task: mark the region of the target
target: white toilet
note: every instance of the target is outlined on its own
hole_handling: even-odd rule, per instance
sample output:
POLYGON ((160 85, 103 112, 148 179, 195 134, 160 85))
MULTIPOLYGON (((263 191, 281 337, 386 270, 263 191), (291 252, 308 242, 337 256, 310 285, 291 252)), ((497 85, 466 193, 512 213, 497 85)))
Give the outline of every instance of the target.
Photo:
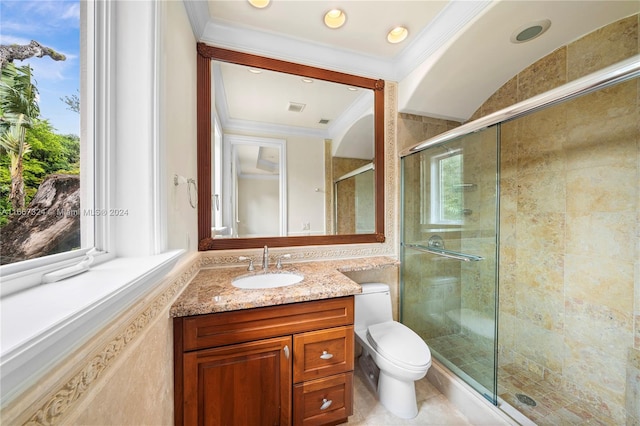
POLYGON ((424 378, 431 364, 431 353, 425 342, 414 332, 404 325, 392 320, 392 310, 389 286, 382 283, 361 283, 362 294, 355 294, 355 340, 363 347, 360 362, 369 380, 374 382, 379 368, 379 376, 377 380, 377 396, 384 407, 398 417, 407 419, 415 417, 418 413, 414 381, 424 378))

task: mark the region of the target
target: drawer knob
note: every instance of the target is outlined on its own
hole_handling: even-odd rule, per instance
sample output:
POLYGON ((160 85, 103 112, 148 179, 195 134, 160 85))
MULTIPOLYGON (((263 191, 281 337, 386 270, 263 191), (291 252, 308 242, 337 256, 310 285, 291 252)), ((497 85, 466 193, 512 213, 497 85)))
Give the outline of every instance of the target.
POLYGON ((327 360, 332 358, 333 356, 334 355, 327 352, 328 351, 323 351, 322 355, 319 357, 322 359, 327 360))
POLYGON ((325 398, 324 397, 323 402, 320 408, 321 410, 325 410, 331 406, 332 402, 332 400, 328 400, 325 398))

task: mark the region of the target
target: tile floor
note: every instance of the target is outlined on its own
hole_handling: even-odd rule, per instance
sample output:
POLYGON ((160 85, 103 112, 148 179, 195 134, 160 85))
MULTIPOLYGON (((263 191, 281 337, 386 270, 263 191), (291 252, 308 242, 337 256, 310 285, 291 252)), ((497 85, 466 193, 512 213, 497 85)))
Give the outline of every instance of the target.
POLYGON ((376 398, 375 393, 367 384, 361 369, 357 362, 354 377, 354 415, 349 417, 348 426, 375 426, 416 425, 444 425, 448 426, 471 425, 472 423, 449 402, 447 398, 438 391, 425 377, 416 383, 416 393, 419 412, 416 418, 408 420, 398 418, 385 409, 376 398))
MULTIPOLYGON (((498 396, 525 416, 540 426, 589 425, 616 425, 615 421, 590 404, 564 392, 558 388, 557 384, 552 383, 514 364, 499 365, 498 374, 498 396), (516 394, 523 394, 533 399, 537 405, 531 406, 518 400, 516 394)), ((493 370, 494 358, 492 345, 483 345, 463 334, 456 334, 429 339, 427 343, 431 349, 450 361, 463 371, 489 389, 493 388, 493 370)))
POLYGON ((619 424, 615 420, 606 416, 598 407, 567 394, 559 389, 557 385, 540 378, 516 365, 511 364, 500 366, 498 374, 498 388, 500 397, 527 417, 540 426, 579 425, 604 425, 608 426, 619 424), (516 396, 519 392, 533 398, 537 406, 530 406, 518 400, 516 396))

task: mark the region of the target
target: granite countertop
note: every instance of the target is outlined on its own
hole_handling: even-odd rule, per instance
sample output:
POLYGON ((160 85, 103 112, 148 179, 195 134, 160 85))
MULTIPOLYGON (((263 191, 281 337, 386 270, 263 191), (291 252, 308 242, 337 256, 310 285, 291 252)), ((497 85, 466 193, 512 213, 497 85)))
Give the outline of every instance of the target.
POLYGON ((397 265, 398 261, 389 257, 370 257, 366 258, 304 262, 284 264, 282 269, 278 270, 273 264, 267 273, 291 272, 303 275, 304 279, 299 283, 291 286, 266 289, 240 289, 233 286, 231 281, 238 276, 264 274, 258 266, 254 272, 247 271, 246 265, 223 268, 201 269, 170 309, 170 317, 179 317, 229 311, 339 297, 361 293, 361 286, 342 273, 379 269, 397 265))

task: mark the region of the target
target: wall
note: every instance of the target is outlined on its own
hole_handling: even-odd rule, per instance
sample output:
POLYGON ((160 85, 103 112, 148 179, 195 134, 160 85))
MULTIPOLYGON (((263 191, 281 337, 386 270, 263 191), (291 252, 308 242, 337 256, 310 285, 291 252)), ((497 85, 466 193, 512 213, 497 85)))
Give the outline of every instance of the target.
POLYGON ((326 189, 324 185, 324 140, 315 138, 290 136, 287 138, 288 196, 288 230, 290 236, 303 235, 325 235, 325 224, 324 215, 325 205, 324 193, 326 189), (305 223, 309 223, 309 229, 303 229, 305 223))
MULTIPOLYGON (((640 210, 639 84, 637 79, 502 125, 501 154, 500 328, 500 364, 513 363, 598 407, 601 422, 636 424, 640 418, 639 334, 640 320, 640 248, 638 243, 640 210)), ((491 97, 473 117, 476 118, 558 86, 638 53, 638 15, 610 25, 561 48, 522 71, 491 97)))
POLYGON ((279 179, 252 177, 244 178, 238 177, 238 218, 240 223, 237 225, 239 237, 256 237, 280 235, 280 202, 279 189, 280 191, 279 179))
MULTIPOLYGON (((188 187, 184 184, 177 186, 173 185, 173 175, 177 174, 189 178, 197 178, 196 131, 195 121, 196 113, 196 61, 195 40, 182 2, 159 2, 165 9, 165 27, 162 32, 161 51, 162 59, 161 70, 162 92, 160 96, 163 132, 162 133, 166 148, 167 219, 168 247, 172 249, 183 248, 190 250, 197 250, 197 210, 190 205, 188 187)), ((192 187, 191 193, 194 198, 198 196, 192 187)))

